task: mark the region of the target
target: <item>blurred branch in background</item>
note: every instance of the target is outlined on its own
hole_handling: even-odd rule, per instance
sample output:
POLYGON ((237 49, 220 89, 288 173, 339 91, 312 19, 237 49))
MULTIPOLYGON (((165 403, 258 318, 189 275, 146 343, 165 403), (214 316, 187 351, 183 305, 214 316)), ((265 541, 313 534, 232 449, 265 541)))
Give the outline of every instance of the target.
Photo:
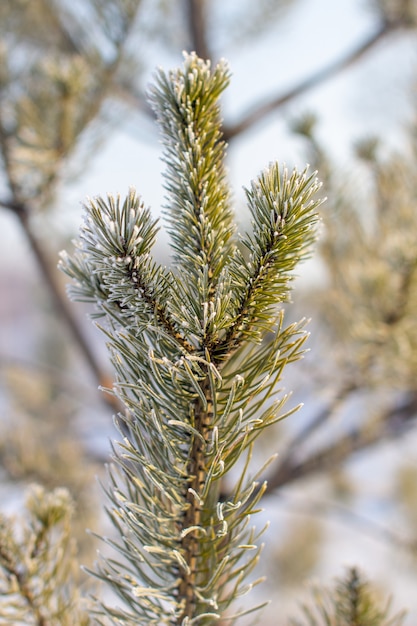
POLYGON ((382 40, 395 31, 404 27, 404 23, 392 24, 386 22, 381 24, 380 28, 373 34, 352 51, 347 54, 342 58, 315 73, 285 93, 262 103, 253 105, 248 113, 241 116, 241 120, 234 124, 225 126, 224 131, 225 137, 229 142, 235 137, 245 132, 268 117, 273 113, 313 88, 330 79, 362 59, 363 56, 376 47, 382 40))
POLYGON ((391 599, 381 600, 370 584, 356 568, 350 568, 344 578, 337 580, 333 588, 325 589, 314 586, 312 594, 312 600, 307 604, 302 605, 301 610, 303 617, 302 621, 296 620, 291 620, 292 626, 340 626, 351 626, 356 623, 365 626, 402 626, 405 616, 404 612, 398 613, 392 616, 391 605, 391 599))
MULTIPOLYGON (((10 211, 16 216, 29 243, 46 286, 62 320, 69 330, 99 384, 108 388, 110 379, 82 332, 62 289, 55 267, 56 250, 47 250, 48 242, 39 238, 32 222, 35 213, 46 210, 55 200, 58 186, 84 134, 97 119, 105 101, 111 94, 116 75, 125 59, 125 49, 139 6, 139 0, 122 0, 118 2, 90 3, 88 10, 90 28, 86 28, 84 15, 69 14, 65 7, 47 0, 41 0, 29 6, 25 3, 15 3, 13 7, 2 6, 6 44, 2 50, 2 71, 0 83, 0 145, 4 177, 9 197, 0 199, 0 205, 10 211)), ((114 409, 119 408, 113 397, 106 394, 105 400, 114 409)))
MULTIPOLYGON (((304 460, 299 460, 300 453, 298 447, 290 443, 290 451, 286 450, 279 462, 277 470, 268 478, 268 493, 292 482, 319 473, 323 473, 341 466, 356 453, 362 452, 387 440, 391 441, 400 438, 414 426, 417 413, 417 392, 400 405, 381 411, 377 418, 370 422, 364 419, 363 426, 352 429, 323 448, 311 453, 304 460)), ((326 424, 334 416, 333 411, 326 410, 319 413, 320 421, 326 424)), ((295 437, 300 441, 305 437, 295 437)), ((307 431, 311 430, 308 426, 307 431)))

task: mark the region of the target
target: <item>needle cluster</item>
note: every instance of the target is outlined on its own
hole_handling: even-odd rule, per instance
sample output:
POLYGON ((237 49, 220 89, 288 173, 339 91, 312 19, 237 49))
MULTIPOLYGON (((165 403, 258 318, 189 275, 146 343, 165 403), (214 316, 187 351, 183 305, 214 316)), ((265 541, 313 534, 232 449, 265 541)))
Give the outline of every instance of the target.
POLYGON ((236 233, 224 167, 225 145, 222 139, 219 98, 229 81, 229 70, 223 61, 214 68, 193 54, 185 56, 184 66, 169 74, 159 71, 150 98, 162 131, 164 147, 167 222, 172 244, 172 266, 168 270, 155 262, 151 253, 159 226, 133 189, 124 200, 111 196, 89 200, 76 251, 72 256, 63 255, 61 267, 72 278, 71 297, 94 303, 101 328, 106 335, 116 376, 113 392, 126 410, 116 418, 122 437, 114 447, 114 465, 109 469, 108 511, 117 531, 117 539, 107 539, 120 558, 102 558, 95 573, 110 585, 122 601, 122 606, 101 605, 99 611, 115 624, 178 625, 232 623, 240 614, 229 607, 257 582, 248 579, 260 553, 259 534, 249 523, 264 490, 248 468, 252 444, 261 431, 284 417, 284 398, 276 389, 285 364, 300 358, 306 336, 303 321, 286 326, 281 303, 287 300, 294 267, 309 251, 315 236, 319 201, 314 197, 320 186, 313 172, 289 172, 272 163, 246 191, 252 218, 252 232, 241 238, 236 233), (247 459, 226 498, 220 496, 221 483, 232 467, 242 458, 247 459))

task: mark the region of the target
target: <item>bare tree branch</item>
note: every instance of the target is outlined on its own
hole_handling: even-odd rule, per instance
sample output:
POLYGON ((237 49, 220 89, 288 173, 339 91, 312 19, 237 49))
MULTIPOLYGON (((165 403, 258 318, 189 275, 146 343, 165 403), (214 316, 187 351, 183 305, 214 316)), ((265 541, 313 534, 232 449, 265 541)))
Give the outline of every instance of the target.
MULTIPOLYGON (((385 20, 381 22, 379 28, 356 48, 341 58, 320 70, 285 93, 270 100, 253 105, 251 110, 242 116, 241 120, 235 124, 225 124, 223 128, 224 140, 230 143, 233 139, 242 134, 299 96, 310 90, 353 65, 357 62, 385 38, 401 28, 406 28, 411 26, 404 21, 385 20)), ((211 59, 211 53, 207 40, 207 23, 204 0, 185 0, 191 41, 193 48, 201 58, 211 59)), ((153 118, 153 113, 147 105, 145 97, 140 94, 131 92, 126 88, 118 87, 117 97, 148 117, 153 118)))
POLYGON ((287 460, 291 459, 294 452, 296 450, 315 432, 336 413, 338 409, 342 406, 351 393, 357 390, 358 386, 356 382, 352 381, 347 381, 336 394, 331 401, 330 404, 328 404, 314 416, 312 420, 294 437, 287 447, 285 456, 281 458, 281 463, 285 464, 287 460))
MULTIPOLYGON (((363 42, 355 49, 340 59, 317 72, 282 95, 275 97, 268 101, 253 105, 252 110, 245 114, 240 121, 235 124, 225 124, 223 128, 223 134, 226 141, 230 142, 236 137, 242 134, 291 101, 353 65, 360 60, 381 41, 396 30, 405 26, 399 22, 383 22, 377 31, 363 42)), ((187 0, 190 32, 193 47, 202 58, 210 58, 210 52, 207 45, 206 26, 206 19, 204 13, 204 2, 200 0, 187 0)), ((121 90, 118 96, 124 101, 133 106, 137 107, 142 112, 149 116, 150 112, 143 98, 136 94, 129 93, 125 90, 121 90)))
POLYGON ((378 542, 416 554, 417 552, 417 545, 415 539, 406 539, 386 526, 382 525, 374 520, 364 516, 349 508, 335 501, 322 501, 309 499, 301 501, 298 498, 290 497, 286 494, 280 494, 280 501, 285 504, 286 512, 290 514, 305 516, 309 518, 313 516, 327 520, 332 518, 350 527, 378 542))
MULTIPOLYGON (((363 430, 353 429, 338 440, 332 442, 322 449, 312 454, 303 460, 299 460, 297 447, 290 443, 289 447, 290 453, 285 456, 273 473, 263 476, 253 494, 254 499, 266 480, 267 484, 266 495, 271 495, 277 490, 294 482, 316 474, 338 469, 354 454, 376 446, 384 441, 398 439, 408 430, 414 426, 417 415, 417 391, 412 391, 401 405, 389 408, 379 416, 377 424, 373 424, 363 430)), ((326 417, 323 411, 318 414, 320 423, 323 424, 333 412, 334 407, 332 402, 326 417)), ((303 431, 302 441, 310 432, 309 426, 303 431)), ((226 485, 222 497, 227 498, 228 491, 226 485)), ((337 405, 342 399, 340 393, 337 397, 337 405)), ((295 440, 301 442, 300 436, 296 435, 295 440)), ((316 425, 316 418, 311 422, 316 425)))
MULTIPOLYGON (((26 236, 41 272, 46 285, 53 300, 55 307, 73 336, 82 354, 100 386, 107 387, 111 387, 112 382, 110 377, 101 367, 72 313, 72 309, 66 295, 63 291, 60 283, 57 279, 56 271, 54 266, 50 261, 43 247, 35 235, 30 225, 30 212, 26 205, 11 201, 0 200, 0 205, 12 211, 16 216, 26 236)), ((100 394, 104 401, 114 409, 120 410, 120 406, 116 398, 107 394, 100 394)))
POLYGON ((252 110, 242 117, 240 121, 233 125, 226 125, 224 128, 224 134, 225 140, 229 142, 237 136, 245 132, 268 116, 286 104, 294 99, 356 63, 368 52, 376 46, 381 40, 385 38, 395 30, 402 27, 403 23, 383 22, 377 31, 360 44, 358 47, 340 59, 312 75, 284 94, 262 103, 253 106, 252 110))
POLYGON ((186 7, 188 22, 189 32, 191 40, 191 44, 193 51, 195 51, 200 58, 207 59, 211 59, 207 38, 206 0, 186 0, 186 7))
POLYGON ((378 427, 374 426, 362 430, 356 429, 352 430, 335 442, 330 443, 327 447, 313 454, 304 460, 298 461, 295 452, 278 466, 277 470, 267 479, 268 483, 267 494, 294 481, 319 472, 324 472, 339 467, 355 453, 373 447, 387 439, 392 440, 398 438, 413 425, 417 412, 417 392, 413 392, 404 402, 401 406, 391 407, 381 414, 378 421, 378 427))

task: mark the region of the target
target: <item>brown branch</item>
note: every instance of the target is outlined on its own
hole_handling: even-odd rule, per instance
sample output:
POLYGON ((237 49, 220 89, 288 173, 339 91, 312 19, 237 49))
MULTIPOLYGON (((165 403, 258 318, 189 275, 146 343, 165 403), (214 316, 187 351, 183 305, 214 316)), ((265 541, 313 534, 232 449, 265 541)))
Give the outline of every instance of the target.
MULTIPOLYGON (((253 498, 258 494, 262 484, 266 481, 267 485, 266 495, 271 495, 278 489, 296 481, 304 479, 316 474, 338 469, 355 454, 376 446, 384 441, 396 439, 402 436, 406 431, 412 427, 417 416, 417 391, 413 391, 401 406, 392 407, 380 415, 378 422, 378 427, 371 427, 365 430, 352 430, 338 440, 301 461, 297 460, 297 450, 290 444, 291 453, 286 456, 274 472, 259 482, 259 486, 254 491, 253 498)), ((222 500, 228 497, 228 491, 226 488, 221 495, 222 500)), ((320 418, 321 424, 325 421, 321 412, 320 418)))
POLYGON ((322 473, 339 467, 355 453, 375 446, 385 440, 399 438, 405 431, 411 427, 417 415, 417 392, 413 392, 407 400, 400 406, 392 407, 382 414, 378 420, 379 426, 361 430, 353 430, 343 436, 336 442, 313 454, 306 459, 298 462, 294 454, 279 465, 276 472, 268 478, 268 484, 267 493, 270 493, 276 489, 295 481, 317 473, 322 473))
POLYGON ((199 550, 198 527, 204 525, 203 514, 203 507, 200 499, 203 493, 208 471, 207 464, 206 444, 209 438, 209 434, 213 426, 213 406, 210 387, 207 379, 200 385, 206 401, 204 406, 199 397, 194 404, 194 427, 200 433, 201 437, 194 437, 191 450, 187 469, 187 473, 190 477, 185 498, 188 505, 183 518, 181 531, 195 527, 182 538, 181 545, 188 568, 188 572, 184 571, 180 572, 180 582, 178 590, 178 599, 184 601, 184 609, 176 624, 182 624, 186 618, 191 619, 196 613, 199 603, 199 599, 196 588, 201 579, 200 563, 201 557, 199 550))
MULTIPOLYGON (((30 222, 29 215, 30 213, 26 205, 13 201, 8 201, 0 200, 0 205, 12 211, 16 216, 22 228, 29 243, 57 311, 59 313, 72 334, 82 354, 87 362, 99 385, 107 388, 112 386, 112 382, 108 374, 104 372, 84 336, 81 331, 77 322, 73 316, 69 303, 60 283, 57 279, 56 272, 49 260, 41 244, 33 232, 30 222)), ((105 402, 113 408, 119 410, 120 406, 118 402, 114 397, 104 393, 102 396, 105 402)))
POLYGON ((341 387, 328 404, 320 410, 292 440, 289 444, 286 449, 285 455, 280 457, 281 459, 281 464, 285 465, 292 457, 294 451, 299 449, 302 444, 306 441, 324 424, 333 416, 334 416, 342 405, 353 392, 358 389, 358 384, 354 381, 347 381, 345 385, 341 387))
MULTIPOLYGON (((0 118, 0 143, 8 184, 12 197, 10 201, 0 200, 0 206, 12 211, 16 216, 28 241, 57 311, 61 315, 64 322, 68 327, 88 365, 93 373, 99 385, 105 388, 112 388, 112 381, 108 374, 104 372, 80 329, 78 322, 73 315, 66 296, 62 289, 53 263, 51 263, 43 247, 33 231, 30 220, 30 208, 25 202, 21 201, 20 187, 13 174, 12 157, 10 148, 9 137, 0 118)), ((139 3, 127 22, 124 35, 120 42, 115 59, 105 67, 99 89, 79 125, 78 132, 78 137, 90 123, 97 117, 108 94, 123 57, 123 45, 133 25, 135 13, 138 9, 139 3)), ((120 402, 113 396, 109 394, 102 394, 101 396, 106 404, 111 406, 113 410, 120 411, 121 407, 120 402)), ((56 183, 58 176, 58 170, 53 173, 45 184, 44 192, 56 183)), ((61 151, 60 157, 61 161, 68 156, 70 149, 61 151)))
POLYGON ((207 23, 205 7, 206 9, 206 0, 185 0, 189 31, 192 50, 201 58, 207 60, 211 58, 211 56, 207 40, 207 23))
POLYGON ((113 84, 112 93, 108 95, 121 102, 137 112, 142 114, 147 118, 153 122, 156 122, 156 118, 152 109, 147 100, 145 95, 140 93, 132 86, 117 82, 113 84))
POLYGON ((49 0, 43 0, 43 7, 41 6, 39 10, 48 16, 48 18, 52 23, 51 32, 54 28, 58 33, 65 50, 71 54, 81 54, 81 48, 80 44, 71 32, 71 28, 68 28, 69 17, 67 13, 65 16, 59 13, 56 3, 52 2, 49 0))
POLYGON ((403 23, 383 22, 378 30, 364 41, 355 49, 340 59, 317 72, 282 95, 265 102, 255 105, 240 121, 233 125, 226 125, 223 130, 225 140, 228 141, 243 133, 286 104, 294 99, 356 63, 369 51, 375 47, 380 41, 397 29, 403 26, 403 23))

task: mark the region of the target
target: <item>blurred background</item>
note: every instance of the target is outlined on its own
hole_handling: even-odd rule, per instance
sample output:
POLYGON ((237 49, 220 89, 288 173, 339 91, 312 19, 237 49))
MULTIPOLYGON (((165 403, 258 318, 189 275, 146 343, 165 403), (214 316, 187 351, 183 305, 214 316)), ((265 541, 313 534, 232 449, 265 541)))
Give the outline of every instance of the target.
MULTIPOLYGON (((408 608, 408 626, 417 622, 417 428, 417 135, 416 130, 417 0, 121 0, 2 0, 0 7, 0 506, 3 514, 18 511, 27 485, 36 482, 48 488, 67 486, 78 505, 73 529, 78 539, 80 563, 91 564, 97 546, 84 530, 87 526, 99 531, 104 522, 99 513, 103 496, 96 481, 109 457, 109 439, 115 436, 112 397, 98 392, 98 386, 111 386, 112 374, 103 338, 87 318, 87 307, 67 301, 64 278, 56 268, 60 249, 70 249, 81 220, 83 199, 108 192, 124 194, 133 185, 157 216, 164 204, 163 173, 158 132, 145 95, 156 65, 169 69, 182 63, 182 50, 195 50, 202 58, 228 59, 234 77, 223 99, 224 133, 229 145, 227 163, 240 231, 250 227, 242 189, 272 160, 303 169, 306 162, 318 169, 328 201, 323 205, 320 240, 312 259, 299 270, 287 319, 310 318, 309 352, 303 361, 287 368, 282 386, 294 392, 288 406, 305 405, 258 444, 255 460, 261 462, 278 451, 278 458, 268 470, 269 487, 257 525, 271 519, 260 573, 269 578, 256 592, 261 599, 273 597, 262 624, 285 624, 313 578, 327 583, 355 564, 374 581, 382 597, 394 595, 394 606, 408 608)), ((169 265, 169 240, 162 226, 154 256, 169 265)))

